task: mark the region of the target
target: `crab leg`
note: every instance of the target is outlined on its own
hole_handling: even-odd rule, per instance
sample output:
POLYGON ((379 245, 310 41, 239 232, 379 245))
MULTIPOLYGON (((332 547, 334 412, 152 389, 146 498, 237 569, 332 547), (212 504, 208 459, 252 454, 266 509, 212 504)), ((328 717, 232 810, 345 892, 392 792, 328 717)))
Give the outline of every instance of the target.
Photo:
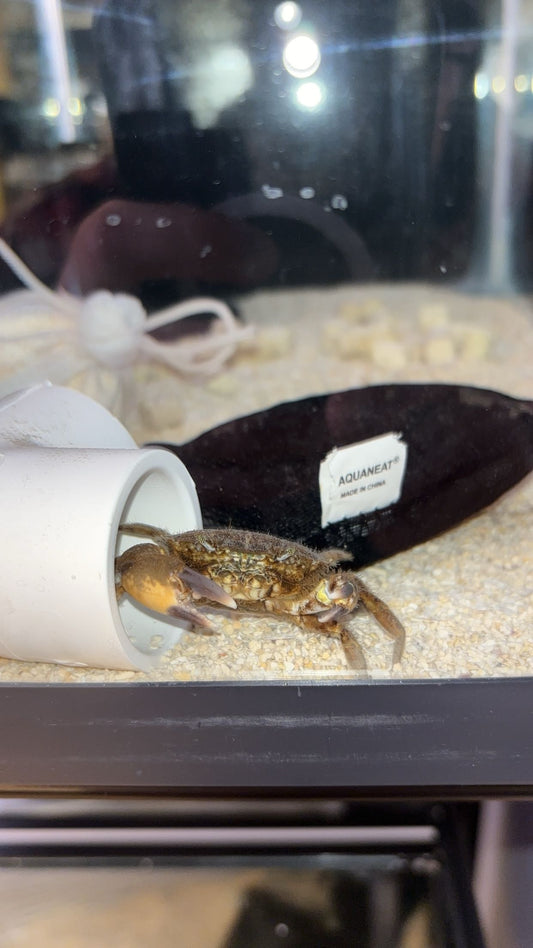
MULTIPOLYGON (((355 636, 338 622, 334 620, 323 621, 321 615, 311 614, 290 615, 291 621, 311 631, 317 631, 339 636, 341 642, 348 666, 352 669, 361 672, 366 672, 367 667, 363 651, 355 636)), ((343 617, 347 616, 345 611, 343 617)))
POLYGON ((120 533, 141 538, 147 538, 153 540, 154 543, 167 552, 172 552, 172 535, 166 531, 147 524, 139 523, 127 523, 119 525, 118 532, 120 533))
POLYGON ((347 628, 341 628, 340 637, 346 659, 349 667, 355 670, 366 671, 367 666, 363 651, 359 643, 353 634, 347 628))
POLYGON ((362 604, 366 609, 374 618, 388 636, 394 639, 393 656, 393 664, 400 663, 404 650, 406 633, 404 627, 386 604, 373 593, 370 590, 359 578, 358 580, 358 588, 359 598, 362 604))

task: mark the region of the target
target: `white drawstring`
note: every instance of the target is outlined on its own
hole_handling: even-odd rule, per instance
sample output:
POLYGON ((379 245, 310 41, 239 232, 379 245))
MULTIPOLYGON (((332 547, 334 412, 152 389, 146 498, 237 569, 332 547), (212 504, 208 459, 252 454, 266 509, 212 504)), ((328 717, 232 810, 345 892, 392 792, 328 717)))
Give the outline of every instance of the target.
POLYGON ((176 304, 149 316, 140 301, 131 295, 99 290, 82 299, 65 292, 55 292, 41 282, 0 237, 0 255, 16 275, 29 289, 11 292, 0 300, 0 342, 20 347, 29 344, 24 356, 24 368, 11 373, 4 360, 8 353, 0 354, 0 392, 10 385, 10 391, 17 387, 22 377, 25 384, 53 376, 52 381, 66 383, 77 374, 92 368, 119 371, 142 361, 157 361, 182 374, 199 377, 213 376, 232 357, 241 342, 248 340, 253 334, 253 328, 240 326, 229 306, 219 299, 200 297, 176 304), (217 316, 217 322, 204 334, 175 341, 158 341, 149 333, 188 317, 208 313, 217 316), (27 364, 32 348, 40 351, 33 366, 27 364), (36 328, 46 317, 53 325, 44 329, 36 328), (57 346, 67 347, 67 351, 58 356, 57 346), (50 350, 47 355, 46 342, 50 350))

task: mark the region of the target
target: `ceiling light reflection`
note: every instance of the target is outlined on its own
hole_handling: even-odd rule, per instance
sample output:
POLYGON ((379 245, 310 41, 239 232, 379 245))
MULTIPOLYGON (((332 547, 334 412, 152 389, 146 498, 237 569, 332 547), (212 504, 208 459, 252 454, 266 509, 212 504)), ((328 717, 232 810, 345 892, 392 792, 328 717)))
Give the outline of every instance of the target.
POLYGON ((322 103, 324 99, 324 91, 322 86, 316 81, 300 83, 296 91, 296 100, 301 107, 311 110, 318 108, 322 103))
POLYGON ((302 15, 301 7, 296 2, 282 2, 275 7, 274 14, 274 19, 276 24, 280 29, 289 30, 296 28, 300 23, 302 15))
POLYGON ((481 72, 476 74, 474 81, 474 94, 477 99, 484 99, 488 95, 490 88, 490 81, 488 75, 485 73, 481 72))
POLYGON ((521 74, 514 77, 514 87, 517 92, 522 93, 528 91, 529 85, 528 78, 525 74, 521 74))
POLYGON ((311 37, 305 34, 301 34, 288 41, 283 52, 283 64, 289 74, 297 78, 306 78, 312 75, 318 69, 321 59, 320 49, 316 41, 311 37))
POLYGON ((60 113, 61 109, 60 103, 58 99, 53 97, 49 97, 44 100, 42 107, 43 114, 48 118, 53 119, 58 117, 60 113))

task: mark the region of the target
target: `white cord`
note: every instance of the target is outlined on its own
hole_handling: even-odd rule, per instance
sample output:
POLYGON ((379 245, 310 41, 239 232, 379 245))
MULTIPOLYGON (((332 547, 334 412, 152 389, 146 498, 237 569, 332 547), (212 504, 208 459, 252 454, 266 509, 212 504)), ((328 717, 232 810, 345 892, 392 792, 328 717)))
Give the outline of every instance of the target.
MULTIPOLYGON (((31 292, 31 299, 26 291, 16 291, 0 302, 0 340, 4 342, 35 342, 51 331, 56 344, 58 334, 63 330, 65 343, 77 342, 71 365, 65 367, 64 373, 74 375, 91 364, 110 370, 123 369, 145 359, 159 361, 179 373, 201 377, 216 374, 233 355, 241 342, 250 338, 254 330, 241 327, 227 304, 215 298, 201 297, 176 304, 149 316, 137 298, 127 294, 113 294, 105 290, 98 290, 82 300, 69 294, 52 290, 40 281, 7 244, 0 237, 0 255, 12 270, 31 292), (151 332, 186 318, 211 312, 218 322, 203 334, 176 341, 159 341, 150 336, 151 332), (36 332, 34 327, 38 310, 31 304, 37 301, 43 302, 42 316, 63 314, 69 318, 64 327, 36 332), (32 311, 30 321, 23 318, 32 311), (6 335, 7 322, 11 331, 6 335)), ((24 377, 31 375, 31 367, 25 367, 24 377)), ((41 364, 35 367, 41 374, 43 354, 41 349, 41 364)), ((64 382, 67 378, 57 379, 64 382)))

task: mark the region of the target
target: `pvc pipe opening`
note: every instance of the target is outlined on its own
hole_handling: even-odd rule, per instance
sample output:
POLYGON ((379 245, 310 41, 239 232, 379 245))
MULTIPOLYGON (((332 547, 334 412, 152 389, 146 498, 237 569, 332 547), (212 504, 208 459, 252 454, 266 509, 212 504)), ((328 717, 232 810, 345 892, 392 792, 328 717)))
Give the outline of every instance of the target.
MULTIPOLYGON (((173 533, 199 528, 201 524, 200 510, 193 483, 184 467, 179 460, 169 455, 177 463, 175 475, 167 469, 156 468, 143 475, 130 491, 116 525, 111 532, 108 564, 111 600, 115 605, 114 586, 114 559, 130 547, 144 541, 118 532, 119 525, 135 522, 147 523, 173 533)), ((157 616, 125 595, 117 606, 116 621, 120 622, 131 644, 145 659, 137 655, 136 660, 144 667, 154 665, 163 653, 173 646, 182 634, 183 627, 178 621, 161 615, 157 616)), ((160 451, 151 453, 165 454, 160 451)))

